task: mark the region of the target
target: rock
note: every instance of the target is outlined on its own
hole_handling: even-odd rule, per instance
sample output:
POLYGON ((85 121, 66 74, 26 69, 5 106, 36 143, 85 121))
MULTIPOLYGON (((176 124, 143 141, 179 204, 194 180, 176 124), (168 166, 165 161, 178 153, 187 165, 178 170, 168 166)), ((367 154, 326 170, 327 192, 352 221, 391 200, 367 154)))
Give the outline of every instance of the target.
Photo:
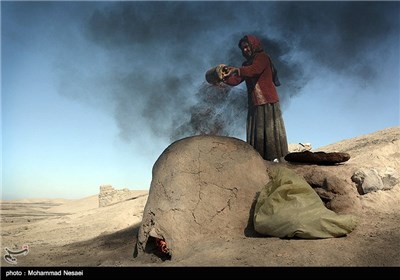
POLYGON ((358 198, 357 188, 351 180, 351 169, 344 165, 311 165, 286 163, 287 167, 292 169, 306 180, 317 193, 325 204, 326 207, 338 213, 353 213, 361 210, 361 204, 358 198))
POLYGON ((312 147, 311 143, 296 143, 298 144, 289 143, 288 145, 288 149, 289 153, 296 152, 312 151, 312 147))
POLYGON ((386 168, 361 168, 355 172, 351 178, 357 185, 358 192, 363 195, 364 194, 380 190, 388 190, 392 188, 400 182, 400 176, 399 172, 392 168, 388 167, 386 168))
POLYGON ((100 185, 99 202, 99 207, 104 207, 132 199, 134 199, 143 195, 139 192, 135 190, 130 190, 126 188, 119 190, 114 189, 111 185, 102 185, 101 187, 100 185))

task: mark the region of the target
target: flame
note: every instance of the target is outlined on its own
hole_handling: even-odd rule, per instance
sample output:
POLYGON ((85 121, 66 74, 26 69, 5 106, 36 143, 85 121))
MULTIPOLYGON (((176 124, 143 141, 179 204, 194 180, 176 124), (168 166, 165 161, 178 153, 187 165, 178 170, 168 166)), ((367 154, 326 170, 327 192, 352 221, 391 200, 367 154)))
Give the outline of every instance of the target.
POLYGON ((164 239, 162 239, 156 238, 156 243, 157 249, 161 252, 166 254, 169 253, 169 250, 166 243, 164 239))

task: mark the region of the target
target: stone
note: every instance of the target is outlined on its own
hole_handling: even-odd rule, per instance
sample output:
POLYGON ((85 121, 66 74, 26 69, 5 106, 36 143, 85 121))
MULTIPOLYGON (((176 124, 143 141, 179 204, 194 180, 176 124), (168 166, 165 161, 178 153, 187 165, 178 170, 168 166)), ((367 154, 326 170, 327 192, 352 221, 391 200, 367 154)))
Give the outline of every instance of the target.
POLYGON ((372 192, 382 190, 388 190, 392 188, 399 183, 400 179, 400 174, 393 168, 388 167, 386 168, 361 168, 354 172, 353 176, 351 177, 352 181, 356 183, 358 191, 361 195, 372 192))
POLYGON ((126 188, 125 188, 121 190, 114 189, 111 185, 102 185, 101 187, 100 185, 99 202, 99 207, 104 207, 132 199, 134 199, 144 195, 136 190, 130 190, 126 188))

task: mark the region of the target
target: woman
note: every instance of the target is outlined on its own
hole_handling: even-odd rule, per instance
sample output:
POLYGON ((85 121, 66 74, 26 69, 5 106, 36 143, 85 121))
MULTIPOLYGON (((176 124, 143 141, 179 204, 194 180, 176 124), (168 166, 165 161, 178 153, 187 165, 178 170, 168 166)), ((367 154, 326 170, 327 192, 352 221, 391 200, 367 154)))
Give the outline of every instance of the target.
POLYGON ((261 155, 266 160, 272 161, 274 160, 283 161, 284 156, 288 153, 288 148, 286 132, 280 108, 278 93, 273 82, 272 67, 269 57, 262 47, 261 42, 258 38, 252 35, 247 35, 240 40, 238 45, 242 52, 242 54, 246 59, 241 68, 232 67, 228 67, 227 72, 227 77, 223 80, 227 85, 235 86, 245 81, 248 93, 248 105, 247 128, 246 132, 247 142, 253 146, 261 155))

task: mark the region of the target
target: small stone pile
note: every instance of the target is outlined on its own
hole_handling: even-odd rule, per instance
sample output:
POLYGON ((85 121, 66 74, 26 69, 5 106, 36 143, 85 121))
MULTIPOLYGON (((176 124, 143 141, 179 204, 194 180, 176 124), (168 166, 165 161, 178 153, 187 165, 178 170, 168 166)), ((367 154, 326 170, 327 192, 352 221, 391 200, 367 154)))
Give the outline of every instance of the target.
POLYGON ((138 197, 138 192, 136 191, 130 190, 126 188, 119 190, 114 189, 111 185, 102 185, 101 187, 100 185, 99 202, 99 207, 104 207, 132 199, 138 197))

